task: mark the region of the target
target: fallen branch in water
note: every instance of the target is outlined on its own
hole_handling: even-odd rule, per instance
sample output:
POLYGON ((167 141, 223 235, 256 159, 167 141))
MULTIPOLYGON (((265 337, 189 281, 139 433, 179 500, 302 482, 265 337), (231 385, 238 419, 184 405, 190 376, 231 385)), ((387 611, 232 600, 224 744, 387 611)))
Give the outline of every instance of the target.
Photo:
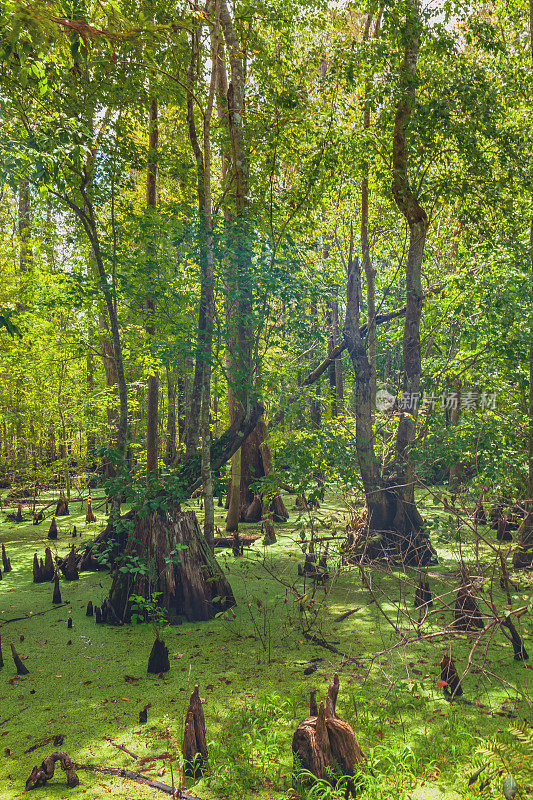
POLYGON ((155 780, 148 778, 140 773, 126 769, 99 766, 72 762, 66 753, 57 751, 46 757, 39 767, 33 768, 26 782, 26 792, 45 785, 53 776, 56 761, 60 762, 62 769, 67 773, 67 785, 72 788, 79 784, 79 779, 75 770, 81 770, 124 778, 160 791, 171 796, 176 800, 202 800, 196 796, 155 780))

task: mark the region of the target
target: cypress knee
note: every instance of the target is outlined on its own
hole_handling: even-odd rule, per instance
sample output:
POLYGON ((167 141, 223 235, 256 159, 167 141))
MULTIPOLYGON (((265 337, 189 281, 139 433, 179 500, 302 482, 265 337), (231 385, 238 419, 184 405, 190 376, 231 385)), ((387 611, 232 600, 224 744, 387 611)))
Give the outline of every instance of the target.
POLYGON ((92 508, 92 500, 90 496, 89 497, 87 507, 86 518, 86 522, 87 524, 96 522, 97 521, 92 508))
MULTIPOLYGON (((44 567, 42 567, 42 577, 43 581, 53 581, 55 573, 54 563, 51 550, 48 546, 45 550, 45 554, 44 567)), ((42 565, 42 559, 41 562, 42 565)))
POLYGON ((26 667, 22 662, 18 654, 17 653, 13 644, 11 644, 11 648, 12 654, 17 671, 17 675, 21 675, 20 676, 29 674, 29 670, 26 667))
POLYGON ((155 640, 149 657, 148 668, 148 673, 153 674, 157 674, 169 671, 170 669, 169 654, 168 649, 163 641, 157 636, 155 640))
POLYGON ((205 721, 201 701, 199 694, 199 687, 196 685, 191 695, 189 704, 186 716, 182 751, 185 763, 185 774, 192 777, 198 778, 202 773, 202 768, 208 757, 206 738, 205 721))
POLYGON ((38 583, 43 582, 41 565, 38 558, 36 551, 34 554, 32 572, 33 570, 33 582, 38 583))
POLYGON ((3 565, 4 573, 8 573, 12 571, 11 561, 10 560, 7 556, 6 550, 4 544, 2 544, 2 561, 3 565))
POLYGON ((53 598, 52 600, 53 604, 61 604, 62 600, 59 583, 59 575, 56 573, 54 580, 54 585, 53 598))
POLYGON ((61 492, 60 497, 56 505, 55 516, 66 516, 69 514, 68 503, 63 492, 61 492))
POLYGON ((456 670, 455 664, 452 658, 445 654, 442 659, 440 664, 441 676, 441 681, 445 684, 444 688, 445 694, 452 697, 452 698, 461 696, 463 692, 459 677, 456 670))
POLYGON ((55 516, 52 519, 47 538, 51 540, 57 540, 58 536, 58 532, 56 519, 55 516))
POLYGON ((77 553, 75 545, 72 545, 71 549, 67 558, 64 562, 61 568, 64 578, 68 581, 79 580, 79 574, 77 564, 77 553))
POLYGON ((463 582, 458 590, 455 607, 455 616, 454 625, 461 630, 466 632, 477 629, 482 629, 485 625, 478 605, 476 599, 470 589, 470 584, 463 582))

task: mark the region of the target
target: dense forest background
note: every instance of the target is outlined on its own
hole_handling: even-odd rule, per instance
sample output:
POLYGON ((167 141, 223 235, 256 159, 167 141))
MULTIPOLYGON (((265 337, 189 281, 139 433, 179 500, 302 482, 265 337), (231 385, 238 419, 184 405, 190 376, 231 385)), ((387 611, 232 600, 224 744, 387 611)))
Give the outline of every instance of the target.
MULTIPOLYGON (((2 335, 1 471, 13 481, 65 471, 73 460, 82 472, 98 463, 97 448, 117 445, 120 385, 124 380, 131 459, 139 469, 146 464, 149 386, 157 393, 157 443, 160 462, 171 467, 182 448, 199 444, 201 385, 195 363, 208 353, 211 431, 217 437, 231 418, 231 394, 245 393, 263 401, 277 447, 290 459, 297 450, 318 467, 322 452, 334 444, 343 462, 332 467, 336 480, 357 482, 357 467, 351 455, 356 383, 349 359, 340 355, 316 383, 304 387, 305 378, 342 340, 346 306, 346 270, 349 257, 360 258, 361 321, 404 306, 409 224, 394 198, 392 153, 406 26, 404 5, 370 12, 356 6, 334 9, 288 3, 236 9, 233 55, 207 9, 187 10, 150 3, 145 7, 51 8, 14 8, 3 26, 3 99, 2 305, 6 324, 16 326, 15 336, 2 335), (223 91, 234 80, 240 61, 246 114, 232 124, 223 91), (234 135, 242 136, 243 180, 233 174, 234 135), (236 243, 228 232, 237 218, 247 227, 236 243), (113 355, 115 325, 120 338, 121 366, 113 355), (235 323, 246 340, 233 346, 235 323), (147 168, 155 183, 147 197, 147 168), (111 301, 116 321, 110 323, 107 305, 111 301)), ((410 116, 405 128, 409 181, 428 222, 420 282, 422 294, 420 406, 415 459, 420 480, 447 481, 450 469, 457 478, 524 497, 527 484, 529 349, 531 337, 530 89, 532 69, 527 7, 454 5, 419 11, 419 45, 410 116)), ((368 338, 373 387, 397 395, 403 384, 402 316, 371 328, 368 338)), ((375 444, 384 458, 396 419, 380 419, 375 444)))

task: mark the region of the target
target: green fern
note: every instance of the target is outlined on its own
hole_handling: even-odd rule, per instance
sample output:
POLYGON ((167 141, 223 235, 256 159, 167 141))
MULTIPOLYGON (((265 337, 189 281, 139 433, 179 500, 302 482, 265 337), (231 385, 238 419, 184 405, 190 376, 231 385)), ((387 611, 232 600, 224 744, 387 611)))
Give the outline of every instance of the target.
POLYGON ((526 721, 523 727, 510 726, 506 732, 498 731, 493 738, 484 742, 476 751, 478 755, 474 762, 477 768, 475 772, 470 776, 468 786, 477 785, 479 796, 484 797, 504 796, 508 800, 513 800, 514 797, 527 798, 533 797, 533 730, 526 721))

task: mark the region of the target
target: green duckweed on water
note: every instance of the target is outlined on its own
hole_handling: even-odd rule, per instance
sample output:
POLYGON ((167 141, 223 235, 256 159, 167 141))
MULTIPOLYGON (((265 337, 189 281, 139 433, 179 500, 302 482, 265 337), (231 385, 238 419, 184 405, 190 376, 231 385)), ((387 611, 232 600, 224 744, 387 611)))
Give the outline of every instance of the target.
MULTIPOLYGON (((211 767, 201 780, 186 779, 191 792, 201 798, 289 798, 293 796, 291 738, 298 723, 308 715, 309 691, 314 686, 323 697, 336 669, 341 677, 338 714, 352 725, 373 769, 365 790, 366 797, 402 797, 423 800, 475 796, 476 787, 468 788, 468 776, 475 770, 478 746, 509 726, 531 721, 531 667, 513 660, 511 645, 499 631, 483 639, 463 684, 466 703, 448 702, 438 685, 440 658, 451 646, 460 674, 465 667, 477 633, 416 641, 391 650, 399 636, 377 605, 402 632, 405 623, 395 617, 406 577, 402 572, 373 570, 377 604, 355 568, 336 573, 337 547, 334 536, 330 550, 331 579, 312 593, 310 582, 296 576, 302 560, 296 511, 286 524, 276 526, 277 542, 266 549, 259 540, 236 559, 230 549, 217 549, 217 557, 234 590, 238 606, 213 621, 165 627, 162 634, 170 652, 171 671, 160 677, 147 675, 146 667, 155 632, 149 624, 119 627, 99 626, 84 613, 89 600, 98 605, 109 591, 110 575, 105 572, 82 572, 79 581, 61 581, 63 606, 52 606, 52 583, 33 584, 32 557, 51 545, 54 555, 64 556, 73 542, 83 545, 104 527, 102 497, 94 493, 97 522, 88 526, 79 503, 71 502, 69 516, 58 518, 58 542, 46 539, 50 519, 35 527, 27 511, 25 523, 1 522, 0 535, 14 568, 0 581, 0 627, 4 664, 0 672, 0 783, 5 800, 22 797, 30 769, 55 749, 52 742, 26 753, 39 739, 64 734, 63 749, 75 762, 145 770, 144 774, 168 784, 179 781, 179 757, 185 712, 193 686, 198 683, 204 704, 211 767), (17 677, 10 651, 13 642, 30 674, 17 677), (304 638, 305 629, 337 649, 333 652, 304 638), (149 704, 147 725, 138 724, 139 711, 149 704), (109 741, 138 755, 137 761, 109 741), (75 523, 80 538, 70 536, 75 523), (166 754, 153 762, 148 757, 166 754)), ((117 777, 80 771, 80 787, 70 791, 59 768, 50 784, 34 791, 37 797, 143 798, 163 796, 159 791, 117 777)), ((456 546, 441 547, 436 540, 440 563, 430 570, 430 582, 437 596, 456 568, 456 546)), ((343 508, 331 497, 317 516, 317 533, 342 536, 343 508)), ((517 603, 531 600, 531 577, 519 576, 517 603)), ((522 617, 525 648, 531 651, 531 617, 522 617)), ((504 606, 505 600, 499 584, 494 590, 497 603, 504 606)), ((245 532, 259 532, 259 526, 248 525, 245 532)), ((435 619, 450 614, 444 606, 435 619)), ((440 512, 427 510, 438 521, 440 512)), ((188 505, 202 513, 196 502, 188 505)))

